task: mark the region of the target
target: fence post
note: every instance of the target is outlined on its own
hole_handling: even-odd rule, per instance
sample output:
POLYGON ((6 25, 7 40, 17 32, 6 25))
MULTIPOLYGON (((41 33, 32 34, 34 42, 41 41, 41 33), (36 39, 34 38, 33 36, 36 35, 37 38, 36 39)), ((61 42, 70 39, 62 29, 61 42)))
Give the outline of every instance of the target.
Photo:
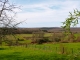
POLYGON ((43 49, 46 50, 46 49, 45 45, 43 49))
POLYGON ((57 46, 56 48, 56 54, 57 52, 57 46))
POLYGON ((72 52, 73 55, 73 48, 71 48, 72 52))
POLYGON ((62 47, 62 49, 61 53, 64 54, 65 50, 64 52, 64 47, 62 47))

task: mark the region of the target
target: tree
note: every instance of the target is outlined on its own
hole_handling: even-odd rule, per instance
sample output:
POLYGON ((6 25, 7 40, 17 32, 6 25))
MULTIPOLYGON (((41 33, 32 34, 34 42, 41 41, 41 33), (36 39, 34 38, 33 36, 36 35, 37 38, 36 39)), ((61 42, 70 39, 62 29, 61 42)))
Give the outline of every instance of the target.
POLYGON ((11 35, 9 34, 13 35, 16 28, 18 24, 22 23, 21 22, 17 23, 14 18, 16 14, 17 13, 13 10, 19 7, 15 6, 17 5, 11 4, 10 5, 9 0, 0 0, 0 43, 2 43, 2 40, 8 39, 6 37, 7 34, 11 35))
POLYGON ((75 27, 78 23, 78 21, 80 18, 79 19, 80 15, 80 10, 79 12, 76 8, 76 11, 75 9, 73 13, 69 12, 70 14, 68 18, 67 17, 66 21, 62 22, 63 24, 62 28, 64 29, 65 33, 65 34, 69 36, 69 34, 73 35, 70 29, 71 26, 75 27))

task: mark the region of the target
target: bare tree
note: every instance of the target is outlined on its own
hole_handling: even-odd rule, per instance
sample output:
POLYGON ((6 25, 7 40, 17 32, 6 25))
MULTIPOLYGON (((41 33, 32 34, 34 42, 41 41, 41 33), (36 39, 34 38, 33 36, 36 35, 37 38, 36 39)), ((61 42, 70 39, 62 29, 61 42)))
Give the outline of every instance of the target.
MULTIPOLYGON (((11 4, 10 5, 9 0, 0 0, 0 42, 1 44, 3 39, 4 41, 4 37, 5 38, 7 34, 12 34, 13 36, 14 30, 18 24, 22 23, 21 22, 17 23, 14 18, 16 14, 17 13, 13 10, 19 7, 15 6, 17 5, 11 4)), ((7 39, 7 38, 6 37, 6 39, 7 39)))

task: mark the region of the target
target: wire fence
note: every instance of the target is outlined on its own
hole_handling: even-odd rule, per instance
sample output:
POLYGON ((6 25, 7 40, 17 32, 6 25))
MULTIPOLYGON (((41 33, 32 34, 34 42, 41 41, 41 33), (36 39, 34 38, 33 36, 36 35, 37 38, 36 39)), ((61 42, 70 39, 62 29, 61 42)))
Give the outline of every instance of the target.
POLYGON ((69 47, 71 48, 65 47, 59 47, 47 46, 34 45, 28 45, 24 47, 32 49, 36 50, 35 49, 39 50, 48 51, 55 53, 64 54, 72 54, 79 53, 80 52, 80 48, 73 48, 69 47))

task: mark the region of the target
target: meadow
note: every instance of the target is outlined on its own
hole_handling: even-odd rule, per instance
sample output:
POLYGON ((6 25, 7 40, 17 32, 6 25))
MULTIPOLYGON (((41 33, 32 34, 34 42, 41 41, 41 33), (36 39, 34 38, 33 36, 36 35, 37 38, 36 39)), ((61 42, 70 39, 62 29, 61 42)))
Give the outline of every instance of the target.
MULTIPOLYGON (((80 60, 80 30, 79 30, 76 28, 76 30, 75 30, 72 28, 70 28, 71 26, 76 27, 77 24, 78 24, 78 20, 80 16, 80 11, 79 11, 76 9, 75 8, 72 14, 72 12, 68 12, 70 13, 68 18, 63 22, 62 21, 63 26, 61 26, 61 28, 54 27, 50 27, 46 28, 47 27, 37 28, 19 28, 17 25, 22 23, 23 22, 25 21, 17 22, 16 21, 18 20, 14 20, 17 18, 13 18, 16 16, 15 13, 18 12, 13 9, 18 8, 20 9, 20 6, 17 6, 13 4, 10 4, 8 0, 0 0, 0 25, 1 23, 0 28, 0 60, 80 60), (9 14, 8 12, 10 12, 10 16, 9 14), (74 31, 72 31, 73 29, 74 31), (79 33, 77 32, 79 31, 79 33)), ((43 5, 45 5, 44 3, 43 5)))
MULTIPOLYGON (((24 43, 20 45, 17 45, 7 46, 7 44, 3 42, 3 43, 0 47, 0 60, 80 60, 80 43, 78 42, 67 43, 53 42, 49 42, 41 44, 36 44, 38 43, 33 44, 32 45, 31 40, 32 42, 31 37, 34 35, 30 34, 16 34, 15 37, 11 35, 7 35, 7 38, 13 42, 17 41, 15 40, 19 38, 19 42, 18 40, 17 44, 20 43, 24 43)), ((43 36, 46 37, 50 37, 52 33, 47 33, 43 36)), ((80 34, 76 33, 78 34, 75 34, 76 37, 80 35, 80 34)), ((61 34, 62 33, 57 33, 56 36, 61 34)))
POLYGON ((66 53, 62 54, 61 46, 62 47, 61 45, 60 47, 61 43, 51 43, 53 44, 49 43, 51 44, 44 44, 40 45, 36 44, 32 45, 34 44, 30 45, 32 44, 25 46, 0 46, 0 60, 80 60, 80 51, 79 53, 80 49, 80 43, 64 43, 62 44, 64 48, 66 47, 65 51, 64 52, 66 53))

